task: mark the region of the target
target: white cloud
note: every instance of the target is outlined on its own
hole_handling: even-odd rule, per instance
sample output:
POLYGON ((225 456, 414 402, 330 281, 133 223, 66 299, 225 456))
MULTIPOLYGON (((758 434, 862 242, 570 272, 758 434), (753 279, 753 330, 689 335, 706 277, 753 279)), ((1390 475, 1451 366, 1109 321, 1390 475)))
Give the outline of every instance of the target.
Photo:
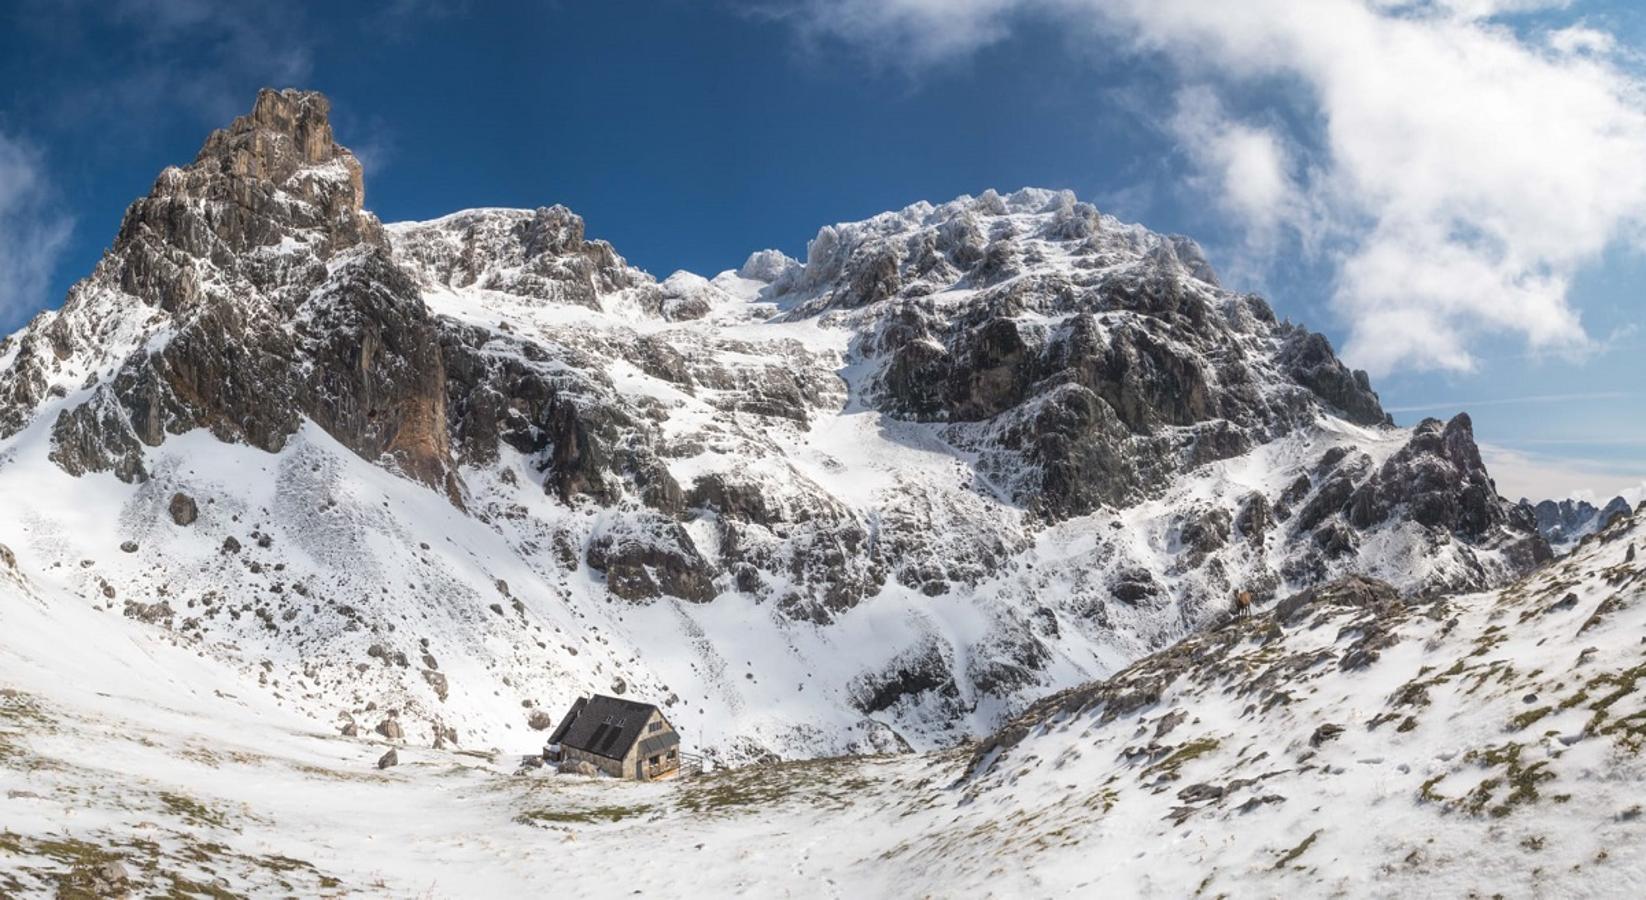
POLYGON ((1604 55, 1612 52, 1616 46, 1616 40, 1610 33, 1581 25, 1574 25, 1551 32, 1547 38, 1548 45, 1557 52, 1565 54, 1591 54, 1604 55))
POLYGON ((73 223, 72 218, 58 206, 44 173, 39 154, 29 145, 20 139, 0 133, 0 322, 11 322, 46 304, 51 276, 67 242, 73 223))
POLYGON ((1500 494, 1515 501, 1524 497, 1535 502, 1545 499, 1584 499, 1597 504, 1604 504, 1614 497, 1622 496, 1635 505, 1646 499, 1646 466, 1626 466, 1596 461, 1545 456, 1482 443, 1480 450, 1500 494))
POLYGON ((1021 0, 829 0, 812 0, 790 8, 791 19, 807 37, 842 39, 884 54, 885 60, 905 65, 926 65, 973 52, 1007 35, 1007 20, 1022 5, 1021 0))
POLYGON ((1232 120, 1212 90, 1202 85, 1180 91, 1169 126, 1203 175, 1198 181, 1217 196, 1225 209, 1245 222, 1254 244, 1269 246, 1275 231, 1288 222, 1296 223, 1305 218, 1303 200, 1290 174, 1292 165, 1282 137, 1273 129, 1232 120))
MULTIPOLYGON (((1519 335, 1533 351, 1585 352, 1594 346, 1567 294, 1575 277, 1616 241, 1639 241, 1646 223, 1646 87, 1606 59, 1609 37, 1597 29, 1529 32, 1504 26, 1495 16, 1564 7, 1548 0, 1243 0, 970 0, 958 4, 921 0, 808 0, 804 26, 924 61, 970 51, 1002 38, 1020 16, 1050 17, 1089 28, 1124 52, 1159 55, 1188 82, 1216 84, 1223 93, 1281 83, 1301 90, 1267 91, 1279 102, 1304 101, 1295 119, 1315 123, 1313 133, 1284 133, 1262 124, 1233 121, 1214 107, 1202 138, 1213 146, 1190 153, 1205 184, 1217 188, 1220 202, 1261 230, 1280 222, 1316 239, 1308 244, 1338 266, 1333 306, 1348 327, 1347 358, 1378 373, 1407 368, 1474 369, 1472 346, 1488 334, 1519 335)), ((1197 114, 1193 93, 1172 121, 1181 140, 1197 114)))

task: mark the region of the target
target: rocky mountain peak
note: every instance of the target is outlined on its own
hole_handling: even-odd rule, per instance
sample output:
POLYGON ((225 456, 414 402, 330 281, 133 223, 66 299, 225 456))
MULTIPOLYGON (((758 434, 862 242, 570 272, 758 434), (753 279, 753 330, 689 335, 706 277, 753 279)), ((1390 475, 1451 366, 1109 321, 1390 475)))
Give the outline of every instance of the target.
MULTIPOLYGON (((216 130, 210 135, 196 158, 196 165, 218 165, 223 172, 241 177, 282 183, 300 168, 320 165, 346 155, 352 163, 353 157, 336 143, 329 119, 330 102, 319 92, 265 88, 260 91, 251 112, 237 118, 226 128, 216 130)), ((358 175, 359 165, 354 161, 353 170, 358 175)))
POLYGON ((122 289, 149 304, 173 311, 199 301, 201 273, 194 260, 208 263, 233 279, 244 278, 256 289, 265 289, 284 278, 289 266, 249 254, 287 257, 289 253, 271 253, 277 248, 310 250, 319 261, 361 242, 387 248, 380 223, 364 209, 363 170, 357 158, 334 141, 327 98, 316 92, 264 89, 250 113, 211 133, 192 165, 164 169, 149 195, 128 208, 111 254, 104 264, 122 289))

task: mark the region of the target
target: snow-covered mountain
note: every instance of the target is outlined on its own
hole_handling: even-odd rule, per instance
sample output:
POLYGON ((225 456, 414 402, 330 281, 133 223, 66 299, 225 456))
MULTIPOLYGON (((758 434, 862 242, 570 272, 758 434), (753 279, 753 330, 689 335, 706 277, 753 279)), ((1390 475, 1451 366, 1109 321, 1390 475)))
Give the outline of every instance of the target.
POLYGON ((1524 497, 1518 505, 1530 511, 1538 530, 1550 543, 1552 548, 1565 550, 1583 538, 1600 530, 1615 517, 1630 513, 1630 505, 1626 498, 1618 495, 1599 509, 1588 501, 1575 499, 1543 500, 1534 505, 1524 497))
POLYGON ((596 689, 660 700, 694 745, 729 761, 941 746, 991 729, 1044 694, 1099 678, 1221 619, 1239 590, 1265 603, 1354 572, 1384 579, 1409 596, 1494 588, 1549 558, 1530 512, 1497 496, 1465 417, 1393 428, 1364 374, 1345 368, 1322 336, 1277 318, 1263 299, 1222 288, 1194 242, 1118 222, 1063 191, 991 192, 821 229, 802 263, 768 250, 711 279, 680 272, 660 281, 628 264, 566 208, 467 210, 430 222, 383 225, 365 208, 360 164, 333 137, 323 96, 265 90, 250 114, 212 135, 191 165, 167 169, 127 213, 108 254, 62 305, 0 344, 0 544, 31 597, 114 615, 255 680, 277 703, 349 733, 376 733, 424 746, 530 746, 573 697, 596 689))

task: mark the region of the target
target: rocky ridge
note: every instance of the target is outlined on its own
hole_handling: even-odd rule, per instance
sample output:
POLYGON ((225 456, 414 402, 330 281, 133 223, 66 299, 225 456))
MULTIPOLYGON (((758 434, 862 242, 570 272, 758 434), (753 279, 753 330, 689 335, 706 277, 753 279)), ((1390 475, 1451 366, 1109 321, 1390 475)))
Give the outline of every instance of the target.
POLYGON ((1638 629, 1646 566, 1637 551, 1646 540, 1645 503, 1585 538, 1563 559, 1496 591, 1449 597, 1412 597, 1381 581, 1351 575, 1291 595, 1263 614, 1224 622, 1104 679, 1041 699, 976 747, 961 783, 969 801, 1008 821, 1055 822, 1060 832, 1123 835, 1149 855, 1172 836, 1193 836, 1182 864, 1203 889, 1250 890, 1252 880, 1288 881, 1310 893, 1398 893, 1400 882, 1445 894, 1523 883, 1529 895, 1567 892, 1629 875, 1633 864, 1613 869, 1612 854, 1632 855, 1641 808, 1618 784, 1638 782, 1646 739, 1646 701, 1639 689, 1644 666, 1638 629), (1068 817, 1025 815, 1048 796, 1071 809, 1068 817))

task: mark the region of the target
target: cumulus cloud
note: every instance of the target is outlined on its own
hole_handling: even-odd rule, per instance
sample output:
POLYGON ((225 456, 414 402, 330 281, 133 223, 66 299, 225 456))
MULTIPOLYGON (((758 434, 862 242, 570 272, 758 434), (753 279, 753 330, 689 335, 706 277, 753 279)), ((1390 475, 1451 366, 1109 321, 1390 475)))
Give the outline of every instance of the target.
POLYGON ((56 203, 37 151, 21 139, 0 132, 0 322, 11 322, 44 305, 52 274, 68 240, 73 225, 72 218, 56 203))
POLYGON ((1272 249, 1278 232, 1285 225, 1303 233, 1309 230, 1306 199, 1291 174, 1294 166, 1282 135, 1276 129, 1232 119, 1212 89, 1198 85, 1177 93, 1175 111, 1167 124, 1197 168, 1196 185, 1211 193, 1226 211, 1245 223, 1249 243, 1256 248, 1272 249))
POLYGON ((1641 82, 1608 59, 1614 43, 1606 32, 1573 22, 1538 32, 1508 27, 1500 17, 1539 9, 1556 18, 1563 3, 1533 0, 970 0, 806 0, 803 27, 924 60, 973 50, 1004 37, 1024 17, 1052 18, 1089 29, 1124 52, 1164 58, 1184 81, 1234 91, 1281 82, 1294 89, 1267 92, 1309 126, 1280 131, 1259 122, 1240 122, 1196 92, 1181 96, 1169 127, 1187 143, 1198 123, 1207 146, 1190 154, 1201 183, 1217 189, 1219 202, 1261 230, 1283 225, 1315 238, 1308 246, 1337 267, 1333 306, 1349 330, 1345 356, 1378 374, 1401 368, 1474 369, 1479 339, 1489 335, 1519 336, 1533 352, 1584 352, 1595 347, 1568 295, 1574 278, 1618 241, 1640 245, 1646 208, 1646 113, 1641 82))

